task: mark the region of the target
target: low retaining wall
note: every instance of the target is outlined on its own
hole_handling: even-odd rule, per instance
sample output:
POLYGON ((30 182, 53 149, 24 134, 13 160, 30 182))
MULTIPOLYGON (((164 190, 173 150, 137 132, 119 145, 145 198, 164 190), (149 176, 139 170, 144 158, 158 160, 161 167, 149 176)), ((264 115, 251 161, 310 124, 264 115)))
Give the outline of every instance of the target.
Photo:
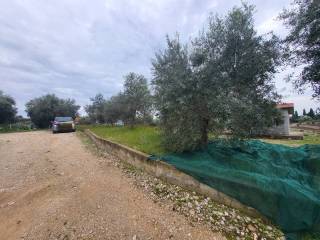
POLYGON ((302 135, 296 135, 298 134, 292 135, 294 134, 288 135, 271 135, 266 134, 264 135, 259 135, 256 137, 263 138, 274 139, 278 139, 282 140, 280 139, 293 140, 303 140, 304 136, 302 135))
POLYGON ((243 204, 236 200, 200 182, 192 177, 178 170, 173 166, 159 160, 157 161, 148 159, 149 155, 143 153, 135 150, 126 146, 122 145, 100 137, 96 135, 87 129, 85 133, 96 145, 99 148, 118 157, 123 161, 135 167, 143 170, 154 176, 155 176, 169 183, 174 184, 187 189, 198 193, 208 197, 219 203, 238 209, 243 212, 250 216, 263 218, 265 221, 269 221, 265 218, 256 210, 243 204))

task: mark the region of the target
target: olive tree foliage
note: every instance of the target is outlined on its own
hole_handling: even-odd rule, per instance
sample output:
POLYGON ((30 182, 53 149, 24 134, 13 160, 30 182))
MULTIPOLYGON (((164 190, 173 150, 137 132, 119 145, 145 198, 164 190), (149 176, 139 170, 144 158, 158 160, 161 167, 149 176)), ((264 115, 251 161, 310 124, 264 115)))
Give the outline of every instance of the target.
POLYGON ((302 90, 305 85, 311 85, 314 93, 313 97, 320 99, 320 4, 319 0, 294 0, 292 4, 292 8, 284 10, 280 16, 280 17, 289 29, 289 35, 283 40, 287 47, 285 57, 288 63, 295 67, 300 65, 304 67, 301 75, 291 77, 297 89, 302 90))
POLYGON ((187 47, 180 44, 178 37, 172 40, 167 37, 167 48, 163 52, 157 53, 153 61, 153 83, 157 108, 159 112, 161 127, 163 131, 164 143, 170 150, 177 151, 192 150, 204 146, 208 143, 208 134, 219 135, 226 130, 234 137, 246 137, 264 130, 272 125, 279 115, 275 108, 275 104, 279 97, 274 90, 272 79, 279 61, 280 53, 279 41, 273 34, 263 37, 258 35, 254 29, 253 16, 253 7, 245 5, 234 8, 226 17, 210 16, 208 27, 197 38, 192 41, 191 50, 188 51, 187 47))
POLYGON ((71 99, 62 99, 53 94, 48 94, 41 97, 33 99, 26 103, 26 111, 31 120, 37 127, 41 128, 45 128, 49 126, 51 121, 57 116, 69 116, 74 118, 78 113, 80 106, 76 105, 75 100, 71 99))
POLYGON ((113 96, 109 100, 104 99, 103 94, 98 94, 93 98, 91 99, 92 103, 86 106, 85 109, 91 121, 95 123, 103 123, 114 124, 120 120, 129 125, 132 126, 139 123, 146 123, 150 120, 151 116, 152 104, 152 98, 150 92, 148 88, 147 79, 142 75, 134 73, 130 73, 125 76, 124 87, 123 91, 113 96))
POLYGON ((106 101, 101 93, 97 93, 95 97, 91 98, 90 97, 91 104, 85 106, 85 110, 87 113, 91 122, 94 123, 104 123, 105 121, 104 110, 106 102, 106 101))
POLYGON ((0 90, 0 124, 5 123, 9 123, 14 121, 17 111, 16 106, 15 108, 16 103, 14 99, 10 96, 5 94, 0 90))
POLYGON ((152 100, 149 88, 148 87, 147 79, 142 75, 131 72, 125 76, 124 89, 123 93, 120 93, 120 97, 123 109, 123 121, 132 126, 133 125, 140 122, 144 122, 148 120, 151 114, 152 100))
POLYGON ((105 103, 104 108, 104 112, 103 112, 105 120, 105 123, 110 124, 114 124, 118 121, 123 119, 123 99, 121 94, 120 93, 117 95, 113 96, 108 100, 105 103))
POLYGON ((156 109, 159 111, 160 125, 162 132, 165 147, 172 150, 181 151, 185 149, 193 149, 197 147, 201 138, 199 128, 199 118, 196 104, 198 100, 196 92, 197 92, 196 82, 193 75, 189 60, 189 56, 186 45, 184 46, 180 43, 178 38, 171 40, 167 37, 167 48, 162 52, 157 53, 152 63, 153 67, 153 78, 152 83, 154 88, 156 109))
MULTIPOLYGON (((220 85, 219 93, 223 96, 221 107, 219 109, 223 112, 222 116, 228 120, 224 122, 224 129, 230 132, 233 136, 240 137, 247 137, 257 133, 265 131, 269 127, 273 125, 275 121, 279 122, 279 115, 275 108, 275 104, 280 98, 276 91, 272 80, 280 63, 280 50, 281 48, 279 39, 271 33, 265 36, 259 36, 254 28, 253 13, 255 7, 245 4, 241 7, 236 7, 223 19, 211 17, 209 23, 210 27, 208 33, 204 38, 200 37, 200 51, 202 42, 206 43, 216 39, 223 44, 219 46, 223 51, 217 63, 221 74, 217 84, 220 85), (221 41, 221 36, 214 36, 218 31, 211 31, 216 28, 220 29, 221 22, 223 26, 222 36, 223 40, 221 41)), ((211 56, 210 51, 218 51, 211 42, 211 46, 208 46, 209 54, 204 54, 203 58, 208 59, 199 65, 214 75, 215 67, 212 70, 211 56)), ((195 46, 195 53, 197 48, 198 42, 195 46)), ((209 82, 212 78, 208 76, 209 82)))

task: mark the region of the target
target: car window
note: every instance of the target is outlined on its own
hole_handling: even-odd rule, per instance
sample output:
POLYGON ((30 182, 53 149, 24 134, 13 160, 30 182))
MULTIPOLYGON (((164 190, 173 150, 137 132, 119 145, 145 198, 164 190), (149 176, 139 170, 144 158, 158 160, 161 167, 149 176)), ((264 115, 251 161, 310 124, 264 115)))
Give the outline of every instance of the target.
POLYGON ((72 121, 74 120, 70 117, 55 117, 55 121, 59 122, 63 122, 72 121))

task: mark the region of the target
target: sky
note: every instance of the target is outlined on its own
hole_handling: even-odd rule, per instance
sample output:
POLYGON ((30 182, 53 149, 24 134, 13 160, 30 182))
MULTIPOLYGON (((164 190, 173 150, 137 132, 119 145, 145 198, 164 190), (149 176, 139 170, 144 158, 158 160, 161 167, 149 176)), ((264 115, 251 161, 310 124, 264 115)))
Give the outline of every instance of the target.
MULTIPOLYGON (((79 105, 83 106, 89 103, 89 98, 100 92, 107 98, 119 92, 122 88, 123 76, 130 72, 141 73, 151 80, 151 60, 158 51, 164 49, 166 43, 165 38, 166 34, 173 36, 178 31, 182 42, 187 43, 205 26, 210 13, 225 15, 233 6, 242 4, 240 0, 130 0, 9 0, 0 0, 0 89, 16 99, 19 114, 25 116, 25 103, 31 99, 49 93, 53 93, 62 98, 74 98, 79 105)), ((272 31, 282 37, 286 36, 287 30, 276 18, 284 7, 289 7, 291 0, 252 0, 247 2, 256 6, 255 19, 257 33, 262 34, 272 31)), ((319 107, 320 103, 311 99, 311 92, 308 88, 303 95, 297 94, 290 83, 286 83, 283 79, 292 70, 288 69, 281 69, 274 79, 279 93, 283 95, 283 102, 294 102, 296 110, 301 113, 303 108, 319 107)), ((84 113, 83 107, 79 112, 84 113)))

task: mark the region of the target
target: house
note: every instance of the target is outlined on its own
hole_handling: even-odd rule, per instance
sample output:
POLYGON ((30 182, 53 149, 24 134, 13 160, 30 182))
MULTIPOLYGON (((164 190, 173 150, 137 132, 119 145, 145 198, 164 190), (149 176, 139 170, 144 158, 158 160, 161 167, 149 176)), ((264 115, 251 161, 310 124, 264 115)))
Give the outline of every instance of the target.
POLYGON ((294 108, 294 104, 292 103, 281 103, 276 105, 276 108, 280 110, 283 121, 282 123, 278 124, 277 124, 268 130, 268 132, 270 135, 279 136, 289 136, 290 134, 290 115, 293 114, 294 108))

